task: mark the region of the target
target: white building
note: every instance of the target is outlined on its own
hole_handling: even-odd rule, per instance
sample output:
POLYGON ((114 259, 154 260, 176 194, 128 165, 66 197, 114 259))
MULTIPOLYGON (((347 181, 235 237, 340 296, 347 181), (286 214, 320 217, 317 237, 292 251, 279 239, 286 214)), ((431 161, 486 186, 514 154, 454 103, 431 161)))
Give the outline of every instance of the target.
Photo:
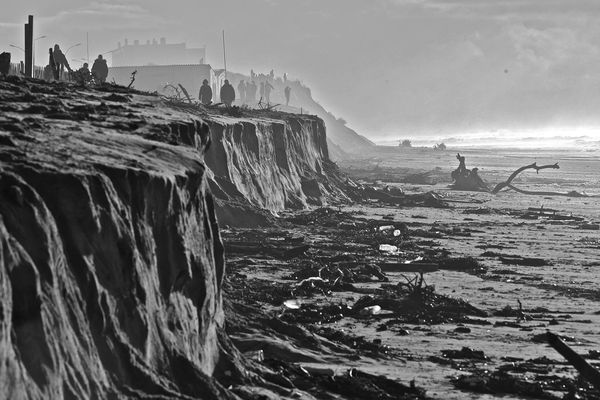
POLYGON ((180 84, 185 88, 191 97, 197 100, 200 88, 204 79, 208 80, 209 84, 213 90, 213 102, 217 102, 219 97, 218 90, 214 90, 220 87, 220 81, 223 79, 213 70, 209 64, 198 64, 194 65, 162 65, 122 66, 109 68, 107 82, 114 82, 121 85, 128 86, 131 81, 131 76, 133 71, 137 71, 134 82, 132 86, 137 89, 151 92, 155 91, 162 94, 175 94, 170 84, 178 88, 180 84))
POLYGON ((148 39, 145 44, 140 44, 137 39, 131 45, 126 38, 123 47, 119 41, 118 48, 112 51, 112 66, 132 66, 155 65, 176 65, 199 64, 205 64, 206 48, 187 48, 185 43, 167 44, 165 38, 161 38, 158 43, 154 38, 152 42, 148 39))

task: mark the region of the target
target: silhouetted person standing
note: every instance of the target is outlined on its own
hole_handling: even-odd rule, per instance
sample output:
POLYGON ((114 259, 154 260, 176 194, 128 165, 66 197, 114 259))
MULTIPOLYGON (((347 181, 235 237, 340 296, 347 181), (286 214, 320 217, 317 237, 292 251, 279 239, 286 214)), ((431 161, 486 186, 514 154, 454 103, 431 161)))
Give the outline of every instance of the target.
POLYGON ((220 93, 221 102, 225 104, 229 107, 230 107, 235 99, 235 91, 233 87, 229 82, 230 81, 226 80, 225 79, 224 84, 221 88, 220 93))
POLYGON ((60 48, 58 44, 55 44, 53 53, 54 61, 55 65, 56 65, 59 72, 59 76, 62 77, 65 68, 66 68, 68 72, 72 72, 72 70, 68 62, 66 57, 60 48))
POLYGON ((44 72, 44 79, 49 80, 47 81, 59 80, 59 74, 60 72, 54 58, 53 49, 49 47, 49 62, 47 66, 45 67, 44 72))
POLYGON ((269 82, 265 82, 264 89, 265 99, 268 104, 270 101, 270 94, 272 89, 274 89, 274 88, 269 82))
POLYGON ((264 99, 265 95, 265 85, 264 81, 261 81, 260 84, 259 92, 260 96, 260 101, 262 101, 264 99))
POLYGON ((244 104, 246 101, 246 96, 247 88, 245 83, 242 79, 237 86, 238 90, 238 93, 240 101, 240 104, 244 104))
POLYGON ((106 62, 100 54, 96 60, 95 60, 91 70, 92 75, 98 83, 104 83, 108 75, 108 67, 106 62))
POLYGON ((200 102, 204 105, 209 105, 213 102, 212 101, 213 92, 209 84, 207 79, 204 79, 201 87, 199 92, 199 96, 200 102))
POLYGON ((284 90, 284 92, 286 100, 286 105, 289 105, 290 96, 291 92, 291 88, 288 86, 286 86, 284 90))
POLYGON ((90 72, 88 63, 84 63, 82 67, 76 71, 79 76, 79 79, 85 83, 90 82, 91 78, 91 74, 90 72))
POLYGON ((47 81, 53 81, 54 79, 52 68, 50 64, 49 64, 45 66, 43 72, 43 79, 47 81))
POLYGON ((2 52, 0 55, 0 76, 4 76, 9 74, 10 68, 11 54, 7 52, 2 52))

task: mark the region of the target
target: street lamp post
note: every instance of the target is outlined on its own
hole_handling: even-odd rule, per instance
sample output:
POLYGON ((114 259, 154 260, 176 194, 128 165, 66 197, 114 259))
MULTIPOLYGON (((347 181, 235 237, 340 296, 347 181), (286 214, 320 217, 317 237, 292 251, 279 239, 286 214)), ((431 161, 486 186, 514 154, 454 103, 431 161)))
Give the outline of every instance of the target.
POLYGON ((75 44, 71 46, 68 48, 67 49, 64 53, 65 55, 66 56, 69 51, 70 50, 75 47, 79 46, 83 43, 78 43, 76 44, 75 44))
POLYGON ((9 48, 10 47, 16 48, 24 52, 26 51, 21 47, 11 44, 9 44, 9 48))

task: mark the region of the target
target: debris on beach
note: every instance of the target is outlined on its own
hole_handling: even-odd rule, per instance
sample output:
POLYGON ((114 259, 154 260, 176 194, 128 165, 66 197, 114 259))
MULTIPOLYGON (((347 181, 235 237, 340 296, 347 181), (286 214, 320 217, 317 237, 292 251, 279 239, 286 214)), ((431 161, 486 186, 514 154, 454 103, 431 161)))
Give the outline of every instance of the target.
MULTIPOLYGON (((396 359, 400 354, 411 359, 420 357, 416 354, 405 355, 411 350, 391 347, 382 339, 352 334, 354 327, 367 327, 381 334, 410 337, 421 331, 433 336, 436 325, 447 335, 466 338, 478 334, 478 328, 531 332, 523 337, 529 343, 543 342, 546 336, 537 329, 567 322, 578 310, 553 310, 541 307, 524 308, 518 298, 514 306, 499 307, 496 311, 483 309, 461 298, 438 293, 434 286, 426 283, 428 273, 443 270, 476 275, 492 281, 502 277, 503 268, 491 268, 488 262, 482 263, 479 258, 452 254, 437 243, 438 239, 460 241, 478 233, 472 226, 434 222, 402 222, 392 214, 372 216, 331 206, 285 215, 277 228, 239 230, 225 233, 226 248, 234 251, 228 280, 238 288, 229 297, 256 307, 269 304, 268 319, 255 318, 270 329, 276 326, 278 339, 323 352, 344 349, 344 356, 338 355, 337 365, 344 365, 343 359, 396 359), (247 269, 259 264, 278 273, 279 280, 236 280, 238 266, 247 269), (290 258, 285 257, 285 249, 303 245, 308 247, 290 258), (244 252, 243 243, 256 241, 257 252, 244 252)), ((517 395, 543 399, 568 398, 573 392, 582 399, 593 398, 595 391, 591 385, 583 385, 565 372, 566 364, 559 361, 541 358, 528 360, 514 358, 496 359, 488 354, 488 348, 476 349, 466 347, 446 350, 440 355, 431 355, 424 359, 464 374, 451 380, 455 388, 469 392, 517 395)), ((518 254, 516 244, 485 242, 474 247, 487 250, 480 256, 489 258, 499 266, 504 264, 514 267, 546 267, 554 262, 549 259, 518 254)), ((559 210, 541 207, 518 212, 514 210, 493 210, 499 215, 517 219, 526 212, 547 223, 582 223, 573 216, 559 210)), ((287 362, 291 368, 304 367, 293 354, 278 347, 278 351, 265 351, 263 364, 268 368, 287 362)), ((347 370, 311 363, 308 374, 336 380, 347 370)), ((527 281, 528 285, 559 291, 562 287, 541 281, 527 281)), ((295 375, 276 370, 279 375, 300 390, 295 375)), ((587 294, 579 288, 564 286, 576 296, 587 294)), ((333 390, 314 385, 307 391, 314 395, 320 390, 333 390)), ((519 278, 518 271, 505 270, 519 278)), ((235 342, 237 328, 231 328, 235 342)))
POLYGON ((538 382, 533 382, 520 377, 515 376, 503 371, 487 372, 489 371, 483 371, 470 375, 462 375, 453 379, 452 382, 456 388, 467 391, 481 393, 485 393, 497 395, 505 395, 509 394, 526 396, 537 399, 552 400, 558 400, 562 398, 557 396, 544 389, 544 386, 538 382))
MULTIPOLYGON (((580 197, 597 197, 597 195, 589 195, 585 193, 573 190, 568 192, 542 191, 536 191, 526 190, 515 187, 512 183, 515 178, 522 172, 529 169, 534 169, 539 175, 539 171, 545 169, 560 169, 558 163, 538 166, 535 162, 531 164, 523 166, 514 171, 506 180, 497 184, 490 190, 487 183, 479 175, 478 168, 467 169, 465 158, 458 153, 455 157, 459 160, 459 165, 451 174, 453 182, 450 186, 453 190, 490 192, 492 194, 496 194, 505 189, 510 189, 518 193, 528 195, 551 196, 580 197)), ((481 213, 487 212, 484 208, 481 213)))
POLYGON ((331 398, 330 392, 341 395, 345 398, 372 400, 385 400, 389 399, 408 400, 428 399, 425 390, 417 387, 413 382, 408 385, 403 384, 384 377, 375 375, 352 368, 343 369, 339 372, 329 369, 307 367, 297 364, 284 362, 274 359, 267 359, 264 364, 276 372, 278 376, 283 377, 295 387, 307 392, 318 398, 331 398))
POLYGON ((488 192, 489 188, 483 179, 478 175, 478 168, 467 169, 465 157, 457 153, 456 157, 459 162, 459 166, 450 174, 453 180, 451 187, 456 190, 473 191, 481 191, 488 192))
POLYGON ((442 350, 442 353, 445 358, 454 359, 467 359, 485 361, 489 360, 489 357, 485 356, 484 352, 480 350, 475 350, 468 347, 464 347, 460 350, 442 350))

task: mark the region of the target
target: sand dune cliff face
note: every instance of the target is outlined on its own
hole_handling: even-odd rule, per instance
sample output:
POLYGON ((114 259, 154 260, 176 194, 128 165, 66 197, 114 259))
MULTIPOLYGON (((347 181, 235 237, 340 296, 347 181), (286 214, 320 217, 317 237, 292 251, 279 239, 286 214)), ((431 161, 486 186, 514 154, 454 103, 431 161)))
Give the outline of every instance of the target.
POLYGON ((201 153, 208 142, 208 131, 202 122, 165 108, 155 97, 87 91, 78 93, 57 85, 39 85, 15 81, 0 81, 0 242, 0 398, 106 398, 115 395, 130 397, 153 395, 181 398, 202 394, 203 398, 228 396, 210 377, 219 361, 220 349, 218 334, 222 324, 221 287, 224 271, 223 253, 201 153), (181 134, 194 132, 196 146, 176 146, 159 142, 158 138, 181 134))
POLYGON ((210 127, 212 142, 211 147, 206 156, 206 162, 211 172, 211 187, 218 200, 220 220, 225 224, 244 225, 245 215, 235 212, 234 203, 243 203, 273 212, 277 212, 286 209, 301 209, 311 205, 320 206, 339 200, 348 199, 340 188, 337 167, 329 159, 325 128, 322 120, 317 117, 281 113, 272 118, 248 118, 236 119, 220 116, 214 116, 206 120, 210 127))
POLYGON ((217 224, 217 213, 228 225, 253 223, 249 206, 272 211, 323 203, 345 196, 336 184, 336 166, 329 161, 324 126, 319 118, 267 112, 243 118, 212 114, 180 104, 169 103, 157 97, 113 87, 97 90, 9 77, 0 79, 0 398, 177 398, 228 398, 232 396, 217 380, 243 373, 224 331, 221 286, 224 274, 224 255, 217 224))

